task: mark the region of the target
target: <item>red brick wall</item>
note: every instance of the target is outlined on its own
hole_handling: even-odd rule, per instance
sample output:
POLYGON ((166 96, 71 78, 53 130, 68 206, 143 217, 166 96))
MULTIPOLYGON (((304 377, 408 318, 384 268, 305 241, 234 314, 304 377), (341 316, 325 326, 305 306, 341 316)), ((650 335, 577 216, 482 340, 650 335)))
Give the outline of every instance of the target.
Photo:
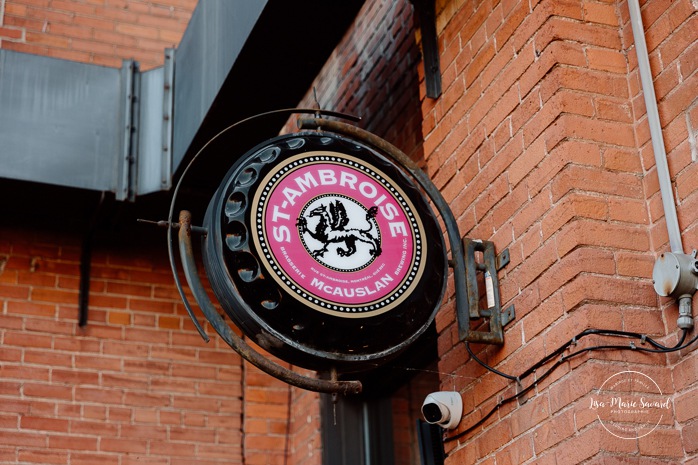
POLYGON ((139 61, 143 70, 162 65, 164 61, 164 49, 178 44, 198 0, 166 0, 155 2, 140 0, 1 0, 0 5, 4 5, 4 14, 0 8, 0 46, 5 49, 119 68, 123 59, 132 59, 139 61))
POLYGON ((80 242, 77 236, 45 230, 4 227, 0 230, 0 435, 0 463, 110 464, 147 463, 156 464, 231 463, 231 458, 240 458, 242 400, 240 358, 215 337, 206 345, 193 328, 174 287, 164 242, 147 246, 97 242, 94 247, 91 278, 89 320, 87 327, 78 327, 78 299, 80 242))
MULTIPOLYGON (((698 215, 694 206, 698 198, 698 193, 696 180, 698 152, 696 133, 698 126, 698 44, 698 5, 691 1, 676 1, 663 6, 656 2, 643 3, 642 13, 647 33, 647 44, 650 54, 650 63, 655 81, 655 91, 658 101, 659 114, 677 203, 677 209, 685 251, 690 252, 698 242, 696 226, 698 215)), ((666 230, 662 220, 661 203, 643 97, 641 90, 636 58, 632 48, 632 38, 626 6, 623 11, 623 35, 624 45, 629 48, 631 105, 636 119, 637 139, 642 165, 647 175, 644 185, 649 204, 649 212, 652 226, 651 236, 654 247, 659 251, 668 250, 666 230)))
MULTIPOLYGON (((428 171, 454 210, 463 235, 493 241, 499 251, 509 248, 512 262, 499 274, 504 305, 516 304, 516 320, 507 327, 504 347, 473 346, 480 357, 505 372, 517 375, 585 328, 606 328, 647 333, 673 344, 677 339, 676 305, 657 298, 650 281, 656 252, 668 249, 626 2, 545 0, 538 2, 492 1, 438 2, 438 26, 444 91, 442 98, 423 101, 424 154, 428 171)), ((447 446, 450 463, 578 463, 585 460, 625 460, 642 454, 673 463, 695 457, 695 413, 684 410, 696 391, 694 354, 672 357, 611 352, 592 352, 557 369, 522 406, 505 405, 483 426, 447 446), (588 407, 591 395, 612 373, 631 368, 653 377, 675 403, 656 431, 636 441, 619 440, 605 431, 588 407)), ((697 5, 690 1, 663 2, 651 0, 642 3, 669 160, 678 201, 685 248, 689 251, 696 244, 696 173, 695 140, 697 5)), ((459 432, 473 424, 513 388, 513 383, 488 372, 471 360, 458 338, 452 300, 438 314, 440 358, 439 371, 463 374, 458 389, 462 391, 466 410, 459 432)))
MULTIPOLYGON (((642 15, 647 33, 647 43, 663 135, 685 252, 698 248, 698 146, 696 142, 696 131, 698 119, 698 4, 694 1, 675 1, 662 6, 660 1, 642 2, 642 15)), ((674 414, 667 428, 657 437, 648 436, 640 441, 639 450, 646 455, 677 457, 689 463, 696 462, 698 454, 698 413, 690 407, 698 396, 698 384, 695 376, 698 359, 695 353, 688 352, 679 357, 671 357, 667 365, 671 384, 668 388, 673 395, 674 414)), ((640 159, 644 175, 643 186, 648 206, 651 244, 657 253, 669 250, 667 234, 662 210, 653 152, 650 140, 645 108, 628 21, 627 7, 624 2, 621 11, 624 47, 628 48, 630 94, 640 159)), ((666 325, 671 330, 675 329, 676 305, 671 300, 662 298, 660 303, 666 325)), ((695 316, 697 306, 694 301, 693 312, 695 316)))
MULTIPOLYGON (((246 369, 239 358, 205 325, 212 342, 206 344, 193 328, 174 286, 164 242, 125 244, 102 238, 93 248, 89 317, 86 328, 78 327, 78 297, 81 233, 58 233, 47 224, 45 229, 2 226, 0 234, 0 463, 143 464, 242 463, 245 444, 258 455, 254 441, 255 403, 261 402, 252 383, 244 393, 242 387, 246 369), (250 397, 246 422, 243 426, 243 397, 250 397), (243 440, 247 428, 253 439, 243 440)), ((99 1, 3 0, 0 5, 0 48, 116 67, 126 58, 138 59, 144 69, 162 64, 164 48, 177 45, 195 5, 195 0, 155 2, 131 1, 99 1)), ((261 376, 261 388, 270 382, 261 376)))
POLYGON ((246 363, 245 365, 243 418, 246 435, 244 439, 244 451, 245 463, 255 465, 283 463, 287 446, 287 438, 289 431, 289 405, 288 396, 291 388, 282 382, 267 375, 246 363))
MULTIPOLYGON (((55 237, 54 233, 8 228, 0 232, 0 374, 0 462, 51 463, 203 463, 287 464, 286 454, 296 463, 320 464, 319 405, 317 395, 296 390, 292 393, 297 414, 289 418, 289 387, 244 362, 207 327, 212 342, 207 345, 198 336, 182 307, 171 277, 164 241, 146 249, 110 248, 95 250, 88 327, 77 329, 80 235, 55 237), (35 236, 44 238, 36 245, 35 236)), ((0 0, 0 48, 119 68, 123 59, 137 59, 144 70, 163 64, 164 48, 178 45, 197 0, 165 0, 161 2, 134 0, 0 0)))
POLYGON ((290 429, 288 463, 299 465, 322 465, 322 440, 319 428, 321 420, 320 415, 320 395, 316 393, 293 388, 292 392, 291 405, 291 418, 290 429))
MULTIPOLYGON (((510 0, 438 0, 437 16, 444 94, 435 101, 424 97, 423 71, 412 31, 412 9, 408 1, 369 0, 357 21, 314 84, 322 108, 358 114, 364 118, 360 125, 388 139, 423 165, 452 206, 463 235, 494 241, 499 251, 508 247, 512 261, 500 274, 504 305, 516 305, 516 320, 507 327, 504 347, 473 346, 478 355, 499 369, 516 375, 583 329, 593 327, 645 332, 672 345, 676 340, 676 304, 655 295, 650 278, 655 256, 668 246, 626 1, 510 0)), ((87 330, 77 329, 79 238, 5 227, 0 235, 0 461, 15 463, 192 463, 280 463, 320 464, 319 407, 316 394, 291 389, 243 363, 216 337, 206 346, 190 324, 174 290, 164 250, 96 246, 90 319, 87 330)), ((448 463, 619 463, 648 460, 660 463, 695 462, 698 451, 697 358, 692 352, 668 355, 608 351, 590 353, 562 365, 529 395, 525 404, 506 404, 482 426, 457 441, 447 443, 448 463), (671 408, 655 432, 632 442, 609 436, 587 405, 607 377, 626 368, 650 375, 671 399, 671 408)), ((176 45, 195 2, 112 1, 0 0, 0 47, 116 67, 125 58, 135 58, 146 68, 162 64, 162 48, 176 45)), ((686 252, 698 243, 698 143, 698 6, 694 0, 644 0, 642 6, 661 119, 686 252)), ((441 388, 461 390, 466 407, 458 432, 464 430, 513 389, 513 383, 486 371, 470 359, 457 333, 451 294, 437 317, 441 388)), ((399 391, 393 400, 399 463, 416 463, 412 423, 427 387, 418 382, 399 391)), ((314 104, 311 90, 300 107, 314 104)))

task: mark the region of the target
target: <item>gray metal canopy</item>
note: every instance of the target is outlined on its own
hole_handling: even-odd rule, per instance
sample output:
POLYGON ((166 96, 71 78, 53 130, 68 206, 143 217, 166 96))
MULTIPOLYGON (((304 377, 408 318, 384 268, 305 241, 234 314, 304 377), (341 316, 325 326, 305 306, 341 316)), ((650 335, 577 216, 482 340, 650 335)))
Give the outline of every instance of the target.
MULTIPOLYGON (((165 51, 165 66, 141 73, 136 62, 126 60, 120 70, 4 50, 0 50, 0 174, 0 184, 13 185, 12 189, 42 190, 43 184, 113 193, 116 200, 134 200, 139 196, 169 189, 178 169, 209 139, 227 126, 248 116, 275 109, 296 106, 362 6, 363 0, 289 2, 284 0, 200 0, 178 48, 165 51)), ((284 121, 279 119, 269 123, 279 130, 284 121)), ((245 137, 251 141, 259 135, 247 130, 245 137)))

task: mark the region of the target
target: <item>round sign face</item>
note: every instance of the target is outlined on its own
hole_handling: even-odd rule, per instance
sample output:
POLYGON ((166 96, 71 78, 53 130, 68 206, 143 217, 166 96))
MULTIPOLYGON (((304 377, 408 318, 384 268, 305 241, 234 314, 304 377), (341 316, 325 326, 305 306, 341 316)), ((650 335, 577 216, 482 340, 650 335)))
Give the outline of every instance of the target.
POLYGON ((288 293, 310 308, 342 318, 364 318, 386 312, 403 302, 423 273, 427 251, 422 246, 424 231, 421 221, 414 213, 415 208, 405 193, 377 168, 353 157, 333 152, 310 152, 284 159, 267 174, 254 198, 256 212, 252 222, 252 236, 263 257, 266 269, 288 293))
POLYGON ((203 241, 204 264, 213 290, 226 313, 243 332, 268 351, 286 361, 312 369, 369 370, 391 359, 417 339, 433 320, 445 288, 447 263, 441 230, 422 193, 403 172, 376 149, 356 140, 330 133, 310 132, 283 136, 267 141, 238 159, 211 200, 204 223, 208 232, 203 241))

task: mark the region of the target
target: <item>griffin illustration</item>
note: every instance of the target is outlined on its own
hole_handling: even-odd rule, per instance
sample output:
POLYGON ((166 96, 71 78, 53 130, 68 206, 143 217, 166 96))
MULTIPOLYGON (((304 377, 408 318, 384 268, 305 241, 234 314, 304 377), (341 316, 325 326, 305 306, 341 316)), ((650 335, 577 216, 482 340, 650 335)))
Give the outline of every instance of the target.
MULTIPOLYGON (((314 258, 323 257, 330 244, 344 242, 345 248, 338 247, 336 251, 339 256, 346 257, 353 255, 357 250, 356 241, 367 243, 371 246, 369 251, 372 256, 376 257, 381 254, 380 241, 371 233, 372 225, 368 229, 346 228, 350 220, 342 201, 336 200, 328 205, 322 204, 309 212, 307 216, 320 218, 314 229, 308 228, 307 218, 302 216, 297 219, 297 225, 301 234, 306 233, 323 244, 321 248, 310 252, 314 258)), ((371 220, 378 214, 378 208, 374 206, 370 208, 366 214, 366 220, 371 220)))

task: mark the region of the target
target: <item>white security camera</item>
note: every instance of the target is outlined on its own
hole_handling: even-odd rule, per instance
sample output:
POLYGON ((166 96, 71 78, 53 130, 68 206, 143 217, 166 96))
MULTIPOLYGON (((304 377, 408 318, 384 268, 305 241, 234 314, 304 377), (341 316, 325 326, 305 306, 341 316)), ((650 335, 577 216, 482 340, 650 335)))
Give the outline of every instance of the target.
POLYGON ((452 429, 456 428, 460 421, 462 416, 463 406, 461 396, 459 392, 451 391, 441 391, 430 393, 426 398, 421 408, 425 421, 431 424, 437 424, 446 429, 452 429))

